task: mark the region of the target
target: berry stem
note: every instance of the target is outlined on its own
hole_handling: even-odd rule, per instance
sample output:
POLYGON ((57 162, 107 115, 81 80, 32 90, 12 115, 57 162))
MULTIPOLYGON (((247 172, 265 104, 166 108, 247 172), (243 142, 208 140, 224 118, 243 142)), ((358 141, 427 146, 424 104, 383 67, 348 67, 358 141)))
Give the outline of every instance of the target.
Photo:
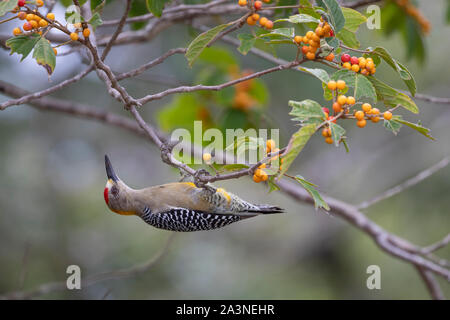
POLYGON ((16 15, 15 16, 8 18, 4 20, 0 21, 0 24, 2 24, 15 19, 19 17, 16 15))

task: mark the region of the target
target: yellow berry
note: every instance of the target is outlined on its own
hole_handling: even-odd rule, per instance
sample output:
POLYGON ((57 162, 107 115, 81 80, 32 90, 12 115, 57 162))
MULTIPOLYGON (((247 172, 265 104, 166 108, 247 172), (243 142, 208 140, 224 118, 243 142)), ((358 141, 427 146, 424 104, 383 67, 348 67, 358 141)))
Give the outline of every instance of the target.
POLYGON ((310 40, 310 38, 311 40, 314 34, 314 32, 310 31, 308 31, 305 36, 306 36, 306 38, 310 40))
POLYGON ((374 123, 375 123, 379 122, 380 118, 381 117, 375 116, 377 117, 371 117, 370 120, 374 123))
POLYGON ((380 114, 380 110, 377 108, 373 108, 371 111, 372 114, 376 115, 380 114))
POLYGON ((48 26, 48 22, 46 20, 42 19, 39 21, 39 26, 42 27, 46 27, 48 26))
POLYGON ((344 95, 340 95, 337 100, 337 101, 341 106, 346 104, 347 100, 347 97, 344 95))
POLYGON ((331 137, 331 129, 329 128, 324 128, 322 131, 322 136, 326 138, 329 137, 331 137))
POLYGON ((239 6, 246 6, 247 4, 247 0, 239 0, 238 2, 239 6))
POLYGON ((337 89, 342 90, 344 90, 346 88, 346 84, 345 81, 342 80, 338 80, 337 83, 337 89))
POLYGON ((36 0, 36 3, 37 7, 42 7, 44 4, 43 0, 36 0))
POLYGON ((53 51, 56 57, 57 54, 57 49, 55 48, 53 48, 53 51))
POLYGON ((31 25, 33 29, 39 28, 38 27, 38 23, 34 20, 32 20, 28 22, 31 24, 31 25))
POLYGON ((315 58, 315 53, 309 52, 306 54, 306 58, 310 60, 314 60, 315 58))
POLYGON ((26 16, 26 20, 29 21, 35 20, 34 19, 34 14, 27 14, 26 16))
POLYGON ((369 113, 371 111, 372 107, 369 103, 365 103, 362 105, 362 109, 365 113, 369 113))
POLYGON ((266 141, 266 145, 268 152, 266 153, 268 153, 275 149, 276 148, 276 144, 274 140, 272 139, 270 139, 266 141))
POLYGON ((303 41, 303 37, 301 36, 296 36, 295 35, 294 40, 297 44, 299 44, 303 41))
POLYGON ((21 21, 22 20, 26 19, 27 14, 25 12, 21 11, 19 12, 18 13, 18 17, 21 21))
POLYGON ((375 65, 373 61, 368 59, 367 58, 365 68, 370 71, 371 70, 376 67, 375 66, 375 65))
POLYGON ((362 111, 356 111, 355 114, 355 118, 359 121, 363 120, 365 116, 364 112, 362 111))
POLYGON ((336 81, 330 80, 332 81, 329 81, 327 85, 330 90, 334 90, 337 88, 337 84, 336 81))
POLYGON ((359 72, 360 68, 361 67, 357 64, 353 64, 355 65, 352 65, 351 69, 353 70, 351 71, 358 72, 359 72))
POLYGON ((204 153, 202 157, 204 162, 208 162, 210 161, 212 157, 210 153, 204 153))
POLYGON ((352 69, 352 65, 348 62, 345 62, 343 65, 344 68, 350 70, 352 69))
POLYGON ((324 31, 322 27, 321 28, 320 26, 315 29, 315 34, 320 37, 322 37, 324 35, 324 31))
POLYGON ((263 163, 257 168, 261 169, 266 168, 266 164, 264 163, 263 163))
POLYGON ((259 21, 260 25, 263 27, 265 26, 268 21, 269 20, 265 17, 261 17, 261 19, 259 21))
POLYGON ((359 61, 359 65, 361 69, 364 69, 366 66, 366 59, 364 57, 359 57, 358 59, 359 61))
POLYGON ((257 183, 261 182, 262 180, 259 176, 253 175, 253 181, 257 183))
POLYGON ((77 29, 79 29, 83 26, 82 25, 81 23, 77 23, 73 24, 73 27, 77 29))
POLYGON ((327 137, 325 140, 326 143, 329 144, 333 144, 333 139, 331 137, 327 137))
POLYGON ((391 120, 393 115, 392 114, 390 111, 385 111, 387 112, 384 112, 383 116, 385 120, 391 120))
POLYGON ((13 35, 16 36, 22 33, 22 30, 19 28, 17 27, 13 29, 13 35))
POLYGON ((77 33, 73 32, 70 34, 70 37, 72 41, 77 41, 79 37, 77 33))
POLYGON ((260 15, 256 13, 255 13, 251 15, 252 19, 256 21, 258 21, 260 19, 260 15))
POLYGON ((48 18, 46 19, 53 20, 55 19, 55 14, 53 13, 48 13, 46 17, 48 18))
POLYGON ((253 25, 257 24, 256 23, 256 21, 250 16, 249 16, 246 21, 247 21, 247 24, 252 26, 253 25))
POLYGON ((365 127, 367 123, 365 119, 363 119, 358 121, 357 122, 357 126, 361 128, 365 127))
POLYGON ((355 98, 353 96, 349 96, 348 98, 347 96, 347 104, 350 105, 354 105, 356 102, 355 98))
POLYGON ((260 169, 258 169, 262 171, 261 175, 260 176, 261 180, 263 181, 267 181, 268 179, 268 174, 264 171, 260 169))

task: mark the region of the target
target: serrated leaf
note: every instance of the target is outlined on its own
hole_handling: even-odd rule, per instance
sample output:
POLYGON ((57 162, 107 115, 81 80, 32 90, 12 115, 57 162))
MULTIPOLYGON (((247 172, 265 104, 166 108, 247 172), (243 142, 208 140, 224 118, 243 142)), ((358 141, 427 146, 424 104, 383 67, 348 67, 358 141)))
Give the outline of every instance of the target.
POLYGON ((56 57, 54 53, 53 49, 49 41, 44 38, 40 38, 36 44, 34 48, 33 54, 33 58, 37 61, 37 63, 45 68, 49 75, 53 73, 56 63, 56 57))
POLYGON ((289 114, 296 118, 291 119, 295 121, 313 123, 317 124, 326 120, 324 112, 320 104, 315 101, 308 99, 299 102, 297 101, 289 101, 288 104, 293 109, 289 114))
POLYGON ((101 25, 103 22, 99 13, 95 13, 88 22, 92 27, 94 31, 95 31, 97 27, 101 25))
POLYGON ((340 32, 336 34, 336 37, 342 41, 345 45, 351 48, 358 48, 360 47, 360 43, 356 37, 355 33, 348 30, 349 29, 343 28, 342 28, 340 32))
POLYGON ((229 26, 229 24, 223 24, 215 27, 202 33, 193 40, 188 47, 185 55, 188 61, 190 67, 195 61, 201 53, 207 46, 218 34, 229 26))
POLYGON ((315 209, 322 208, 328 211, 331 210, 329 206, 324 200, 318 191, 315 189, 316 185, 315 185, 310 182, 306 180, 301 176, 296 174, 295 178, 309 194, 310 194, 314 201, 315 209))
POLYGON ((324 83, 328 83, 330 81, 330 77, 328 73, 325 70, 317 68, 308 68, 300 66, 299 68, 298 66, 298 70, 305 72, 314 76, 320 80, 324 83))
MULTIPOLYGON (((100 13, 103 9, 106 4, 106 0, 104 0, 99 3, 99 4, 94 7, 92 11, 92 15, 95 15, 96 13, 100 13)), ((91 1, 91 8, 92 6, 93 4, 94 6, 94 1, 91 1)))
POLYGON ((346 131, 345 130, 344 128, 337 124, 332 122, 330 122, 330 127, 332 135, 332 138, 335 144, 335 146, 339 146, 339 143, 344 136, 346 131))
POLYGON ((295 14, 297 15, 293 15, 286 19, 281 19, 274 21, 277 22, 288 22, 296 24, 311 23, 319 23, 320 21, 320 19, 319 19, 307 14, 295 14))
POLYGON ((0 17, 11 11, 15 8, 17 4, 17 0, 4 0, 0 2, 0 17))
POLYGON ((377 99, 383 101, 387 106, 394 107, 399 105, 408 110, 414 113, 418 113, 419 109, 413 100, 408 96, 391 87, 378 79, 372 76, 367 77, 374 87, 377 93, 377 99))
POLYGON ((394 135, 397 135, 402 125, 399 121, 398 123, 398 119, 393 118, 390 120, 384 120, 384 122, 383 124, 386 129, 394 133, 394 135))
POLYGON ((337 33, 344 27, 345 23, 345 18, 341 8, 339 4, 336 0, 318 0, 317 3, 323 7, 327 9, 331 19, 331 23, 334 28, 334 31, 337 33))
POLYGON ((31 52, 38 41, 40 37, 36 34, 32 34, 34 35, 28 36, 22 35, 11 38, 6 41, 6 46, 10 48, 11 50, 10 54, 12 55, 13 53, 22 54, 22 57, 20 61, 23 61, 30 53, 31 52))
POLYGON ((316 130, 316 125, 314 124, 303 125, 296 133, 294 133, 291 137, 285 152, 282 157, 283 159, 282 169, 280 171, 278 177, 280 177, 288 170, 290 166, 302 150, 308 141, 315 132, 316 130))
POLYGON ((166 0, 146 0, 147 10, 157 17, 161 17, 164 7, 166 2, 169 2, 166 0))
POLYGON ((245 55, 249 52, 254 45, 256 41, 256 38, 251 34, 240 34, 239 33, 238 38, 240 41, 240 46, 238 47, 238 51, 245 55))
POLYGON ((398 122, 411 128, 417 131, 426 137, 432 140, 436 140, 430 135, 431 130, 428 128, 422 126, 422 125, 409 122, 400 118, 398 119, 394 119, 394 121, 398 122))
POLYGON ((83 17, 81 15, 78 7, 74 5, 71 5, 66 9, 65 14, 65 19, 68 24, 72 24, 79 23, 84 21, 83 17))
POLYGON ((414 96, 416 92, 416 84, 414 78, 408 69, 403 65, 394 59, 387 50, 381 47, 376 47, 372 53, 377 55, 381 58, 398 73, 402 80, 404 81, 412 95, 414 96))
POLYGON ((350 8, 343 7, 342 10, 345 20, 345 25, 344 27, 351 32, 356 32, 361 24, 366 22, 367 18, 359 12, 350 8))

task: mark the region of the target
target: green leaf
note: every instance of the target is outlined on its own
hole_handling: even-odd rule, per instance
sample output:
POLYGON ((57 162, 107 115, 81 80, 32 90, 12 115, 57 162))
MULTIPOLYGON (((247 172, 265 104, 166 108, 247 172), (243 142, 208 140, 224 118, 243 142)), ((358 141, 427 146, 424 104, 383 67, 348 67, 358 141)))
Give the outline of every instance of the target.
POLYGON ((194 128, 194 122, 197 118, 201 105, 197 98, 197 96, 193 94, 182 94, 173 99, 171 103, 165 106, 157 114, 157 118, 161 129, 166 131, 170 131, 176 128, 184 128, 192 132, 194 128))
POLYGON ((298 70, 305 72, 314 76, 320 80, 324 83, 328 83, 330 81, 330 77, 328 73, 325 70, 317 68, 308 68, 300 66, 299 68, 298 66, 298 70))
POLYGON ((12 53, 22 54, 22 57, 20 61, 23 61, 30 53, 38 41, 40 37, 36 34, 30 35, 32 36, 24 35, 16 36, 7 40, 5 45, 11 49, 10 55, 14 54, 12 53))
POLYGON ((290 166, 297 157, 316 130, 316 124, 307 124, 309 125, 302 126, 297 132, 292 135, 288 144, 286 150, 283 154, 282 159, 283 157, 283 164, 278 177, 281 177, 288 170, 290 166))
POLYGON ((65 19, 68 24, 72 24, 79 23, 84 21, 83 17, 81 15, 78 7, 74 5, 71 5, 66 9, 65 14, 65 19))
POLYGON ((345 24, 344 28, 351 32, 356 32, 361 24, 366 22, 367 18, 359 12, 355 10, 349 8, 343 7, 342 10, 345 20, 345 24))
POLYGON ((92 16, 93 15, 97 14, 95 13, 100 13, 103 9, 106 4, 106 0, 100 1, 102 0, 99 0, 95 1, 91 1, 92 16))
POLYGON ((101 18, 99 13, 95 13, 88 22, 92 27, 94 31, 95 31, 97 27, 101 25, 103 22, 101 18))
POLYGON ((228 164, 226 165, 217 166, 220 171, 238 171, 240 170, 249 168, 249 166, 244 164, 228 164))
POLYGON ((293 109, 289 114, 295 117, 291 120, 297 121, 317 124, 326 120, 324 112, 320 104, 312 100, 309 99, 298 102, 299 101, 289 101, 288 104, 293 109))
POLYGON ((296 175, 296 179, 309 194, 310 194, 314 201, 315 209, 322 208, 328 211, 330 210, 330 209, 329 205, 325 202, 319 192, 315 189, 316 185, 313 184, 304 179, 301 175, 296 175))
POLYGON ((11 11, 15 8, 17 4, 17 0, 4 0, 0 2, 0 17, 11 11))
POLYGON ((345 130, 344 128, 337 124, 332 122, 329 122, 332 135, 332 138, 336 146, 339 146, 339 143, 344 136, 346 131, 345 130))
POLYGON ((251 97, 261 105, 262 105, 266 104, 269 99, 269 92, 270 92, 264 82, 258 79, 254 79, 251 83, 251 85, 248 92, 251 97))
POLYGON ((147 10, 157 17, 161 17, 165 4, 168 1, 164 0, 146 0, 147 10))
POLYGON ((238 51, 242 53, 244 55, 246 55, 254 45, 256 41, 256 38, 251 34, 240 34, 239 33, 238 38, 240 41, 240 46, 238 47, 238 51))
POLYGON ((222 24, 202 33, 193 40, 188 47, 185 55, 188 61, 190 68, 201 53, 214 38, 222 31, 230 25, 228 24, 222 24))
POLYGON ((394 133, 394 135, 397 135, 402 125, 397 119, 393 117, 391 120, 384 120, 384 124, 383 124, 386 129, 394 133))
POLYGON ((432 140, 436 140, 430 135, 430 131, 432 131, 428 128, 424 127, 418 123, 419 124, 415 124, 407 121, 400 118, 397 118, 393 120, 411 128, 417 131, 426 137, 432 140))
POLYGON ((268 33, 265 33, 259 36, 260 37, 268 37, 272 38, 275 37, 279 37, 291 39, 295 36, 295 29, 293 28, 277 28, 268 33))
POLYGON ((269 193, 273 191, 277 191, 280 190, 280 187, 276 184, 274 180, 276 178, 273 176, 271 176, 267 181, 269 188, 269 193))
POLYGON ((334 31, 337 33, 344 27, 345 23, 345 18, 341 8, 336 0, 320 0, 316 2, 328 10, 329 15, 330 13, 331 20, 332 21, 330 21, 334 28, 334 31))
POLYGON ((281 22, 283 21, 292 23, 296 24, 311 23, 319 23, 320 21, 320 19, 319 19, 307 14, 297 14, 290 17, 286 19, 279 19, 274 22, 281 22))
POLYGON ((390 66, 396 71, 407 86, 412 95, 414 96, 416 92, 416 84, 414 79, 412 75, 408 69, 403 65, 394 59, 387 50, 381 47, 376 47, 372 53, 377 55, 380 57, 390 66))
POLYGON ((377 93, 377 99, 383 101, 387 106, 394 107, 399 105, 413 113, 418 113, 419 109, 413 100, 408 96, 400 92, 381 81, 371 75, 370 77, 367 77, 374 87, 377 93))
POLYGON ((49 75, 53 73, 56 63, 56 57, 54 53, 53 49, 49 41, 43 37, 39 39, 34 48, 33 54, 33 58, 37 61, 37 63, 45 68, 49 75))
POLYGON ((342 29, 338 34, 337 32, 336 37, 342 41, 346 46, 353 48, 358 48, 360 47, 360 43, 356 37, 355 33, 348 30, 349 29, 343 28, 342 29))
MULTIPOLYGON (((336 81, 338 80, 342 80, 346 82, 347 87, 355 88, 354 89, 353 95, 357 101, 361 99, 359 98, 366 97, 371 99, 375 102, 377 102, 377 94, 375 88, 366 76, 347 70, 339 70, 332 75, 331 79, 336 81)), ((323 83, 324 95, 325 100, 332 100, 332 94, 330 89, 328 89, 327 85, 323 83)), ((346 94, 343 91, 342 94, 346 94)))

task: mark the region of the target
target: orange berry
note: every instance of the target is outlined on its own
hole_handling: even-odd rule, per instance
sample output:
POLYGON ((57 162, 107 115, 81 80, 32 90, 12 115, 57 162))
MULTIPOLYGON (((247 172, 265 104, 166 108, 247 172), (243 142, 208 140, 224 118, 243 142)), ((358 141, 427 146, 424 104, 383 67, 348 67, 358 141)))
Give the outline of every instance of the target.
POLYGON ((337 101, 341 106, 346 104, 347 102, 347 97, 344 95, 340 95, 339 97, 338 95, 337 101))
POLYGON ((251 15, 252 19, 256 21, 258 21, 260 19, 260 15, 256 13, 255 13, 251 15))
POLYGON ((38 7, 42 7, 44 4, 43 0, 36 0, 36 6, 38 7))
POLYGON ((348 62, 344 62, 346 63, 343 63, 343 67, 346 69, 351 70, 352 69, 352 65, 348 62))
POLYGON ((296 36, 295 35, 294 40, 297 44, 299 44, 303 41, 303 37, 301 36, 296 36))
POLYGON ((375 64, 374 64, 373 60, 371 60, 367 59, 366 62, 365 68, 370 71, 371 70, 374 68, 375 68, 375 64))
POLYGON ((372 107, 369 103, 365 103, 362 105, 362 109, 365 113, 369 113, 371 111, 372 107))
POLYGON ((309 48, 309 52, 314 53, 315 54, 318 49, 318 47, 316 46, 310 46, 309 48))
POLYGON ((365 116, 364 112, 362 111, 356 111, 355 114, 355 118, 359 121, 363 120, 365 116))
POLYGON ((357 72, 359 72, 360 68, 361 67, 357 64, 355 64, 351 66, 352 71, 357 72))
POLYGON ((315 53, 309 52, 306 54, 307 59, 312 60, 316 59, 315 58, 315 53))
POLYGON ((255 1, 254 4, 255 11, 256 10, 260 10, 262 7, 262 2, 258 0, 259 1, 255 1))
POLYGON ((347 104, 350 105, 354 105, 356 102, 355 98, 353 96, 349 96, 348 98, 347 96, 347 104))
POLYGON ((392 114, 390 111, 385 111, 387 112, 384 112, 383 116, 385 120, 391 120, 393 115, 392 114))
POLYGON ((364 69, 366 66, 366 59, 364 57, 359 57, 358 59, 359 61, 359 65, 361 69, 364 69))
POLYGON ((32 26, 30 22, 25 22, 23 26, 23 29, 26 31, 28 31, 32 30, 32 26))
POLYGON ((371 117, 370 120, 374 123, 376 123, 380 121, 380 117, 376 116, 377 117, 371 117))
POLYGON ((375 67, 370 70, 370 74, 372 74, 372 75, 376 73, 376 68, 375 67))
POLYGON ((263 170, 261 169, 256 169, 254 173, 255 176, 261 177, 263 174, 263 170))
POLYGON ((263 163, 257 168, 261 169, 266 168, 266 164, 264 163, 263 163))
POLYGON ((337 102, 335 102, 332 107, 334 112, 337 113, 341 112, 343 110, 341 105, 337 102))
POLYGON ((331 116, 329 116, 328 115, 327 120, 332 122, 335 123, 337 122, 337 119, 333 119, 335 118, 331 116))
POLYGON ((34 14, 27 14, 26 16, 26 20, 29 21, 35 20, 34 19, 34 14))
POLYGON ((239 6, 246 6, 247 4, 247 0, 239 0, 238 2, 239 6))
POLYGON ((309 47, 307 46, 303 46, 302 48, 302 52, 305 56, 309 51, 309 47))
POLYGON ((46 19, 53 20, 55 19, 55 14, 53 13, 48 13, 46 17, 48 18, 46 19))
POLYGON ((46 27, 48 26, 48 22, 46 20, 42 19, 39 21, 39 26, 42 27, 46 27))
POLYGON ((327 85, 330 90, 336 90, 337 86, 337 85, 336 81, 330 80, 332 81, 329 81, 327 85))
POLYGON ((377 108, 373 108, 371 111, 372 114, 376 115, 380 114, 380 110, 377 108))
POLYGON ((26 19, 27 14, 25 12, 21 11, 19 12, 18 13, 18 17, 21 21, 22 20, 26 19))
POLYGON ((70 34, 70 37, 72 41, 77 41, 79 37, 77 33, 73 32, 70 34))
POLYGON ((308 40, 311 40, 314 34, 314 32, 310 31, 308 31, 305 36, 308 40))
POLYGON ((83 35, 85 38, 89 37, 90 33, 90 30, 87 28, 83 30, 83 35))
POLYGON ((53 51, 56 57, 57 54, 57 49, 55 48, 53 48, 53 51))
POLYGON ((261 17, 260 21, 259 19, 259 24, 263 27, 265 26, 268 21, 269 20, 265 17, 261 17))
POLYGON ((272 149, 273 151, 276 147, 276 144, 274 140, 272 139, 270 139, 266 141, 266 146, 268 151, 269 149, 268 154, 272 149))
POLYGON ((16 36, 22 33, 22 30, 19 28, 17 27, 13 29, 13 35, 16 36))
POLYGON ((322 37, 324 35, 324 31, 322 27, 321 28, 320 26, 315 29, 315 34, 320 37, 322 37))
POLYGON ((366 69, 362 69, 361 72, 362 75, 366 75, 366 76, 370 74, 370 72, 366 69))
POLYGON ((331 30, 331 26, 327 23, 325 23, 323 27, 324 34, 325 33, 329 33, 331 30))
POLYGON ((358 121, 357 122, 357 126, 361 128, 365 127, 367 123, 365 119, 363 119, 358 121))
POLYGON ((327 55, 325 59, 327 59, 325 60, 332 62, 330 61, 334 61, 335 55, 332 53, 331 52, 328 56, 327 55))
POLYGON ((329 137, 331 137, 331 129, 329 128, 324 128, 322 131, 322 136, 326 138, 329 137))
POLYGON ((267 181, 268 179, 268 174, 266 172, 262 170, 261 176, 260 177, 262 181, 267 181))
POLYGON ((265 28, 270 30, 271 29, 272 29, 274 24, 273 23, 271 20, 268 20, 265 25, 265 28))
POLYGON ((337 89, 342 90, 344 90, 346 88, 346 84, 345 81, 341 80, 338 80, 336 84, 337 84, 337 89))
POLYGON ((333 139, 331 137, 327 137, 325 140, 326 143, 329 144, 333 144, 333 139))
POLYGON ((312 40, 320 45, 320 37, 315 33, 314 33, 311 38, 311 40, 312 40))
POLYGON ((33 29, 39 28, 38 27, 38 23, 34 20, 32 20, 28 22, 31 24, 31 25, 33 29))
POLYGON ((253 175, 253 181, 257 183, 261 182, 262 180, 259 176, 253 175))
POLYGON ((252 26, 256 24, 256 21, 251 17, 253 16, 249 16, 246 21, 248 25, 251 25, 252 26))

